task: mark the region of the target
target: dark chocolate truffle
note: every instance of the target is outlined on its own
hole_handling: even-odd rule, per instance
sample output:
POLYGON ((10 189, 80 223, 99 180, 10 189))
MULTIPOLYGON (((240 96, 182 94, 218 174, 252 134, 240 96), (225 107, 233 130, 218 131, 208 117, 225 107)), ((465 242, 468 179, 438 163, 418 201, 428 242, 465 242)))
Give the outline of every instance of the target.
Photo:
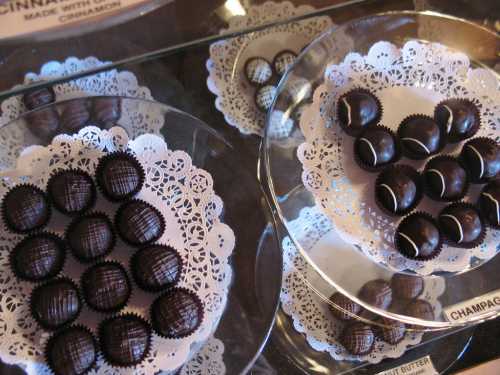
POLYGON ((425 190, 428 196, 434 200, 450 202, 460 200, 466 195, 469 186, 467 173, 462 165, 457 159, 447 155, 441 155, 434 158, 427 163, 424 172, 425 190))
POLYGON ((97 348, 96 341, 91 333, 86 327, 80 326, 72 326, 59 331, 50 338, 46 346, 45 355, 48 365, 55 375, 83 375, 92 369, 97 359, 97 348))
POLYGON ((111 223, 105 214, 94 212, 78 217, 71 223, 66 232, 66 239, 69 247, 75 257, 83 263, 91 262, 110 253, 115 245, 116 239, 111 223))
POLYGON ((35 288, 31 295, 31 309, 34 319, 43 327, 47 329, 56 329, 64 325, 69 324, 77 318, 81 309, 81 303, 76 285, 71 280, 64 278, 58 278, 50 281, 35 288))
POLYGON ((117 212, 115 220, 116 227, 122 239, 133 246, 147 245, 159 239, 163 234, 165 227, 165 223, 162 215, 156 208, 145 202, 140 200, 131 200, 122 205, 117 212))
POLYGON ((360 166, 362 168, 369 171, 376 171, 398 160, 400 155, 398 141, 393 133, 387 128, 380 126, 366 128, 354 142, 354 149, 355 159, 360 166))
POLYGON ((337 292, 331 296, 329 300, 333 305, 329 304, 329 309, 334 316, 339 319, 345 321, 354 319, 361 311, 362 307, 341 293, 337 292))
POLYGON ((350 136, 358 136, 365 127, 376 125, 381 117, 382 109, 378 98, 368 91, 363 89, 354 89, 341 96, 337 102, 338 119, 343 130, 350 136))
POLYGON ((60 127, 59 116, 55 108, 50 107, 48 108, 40 109, 26 115, 26 119, 27 127, 32 134, 37 137, 44 142, 48 143, 57 135, 60 133, 60 127))
POLYGON ((140 191, 144 182, 144 170, 140 163, 133 154, 120 151, 108 154, 100 159, 96 171, 96 176, 99 186, 106 198, 114 202, 126 200, 132 197, 140 191))
POLYGON ((151 329, 148 323, 144 319, 132 314, 125 314, 109 318, 101 323, 99 331, 99 338, 100 344, 104 357, 111 365, 121 367, 133 366, 138 364, 143 361, 148 354, 151 343, 151 329))
POLYGON ((49 197, 55 208, 63 213, 71 215, 79 214, 88 209, 94 204, 96 197, 96 190, 91 177, 86 172, 79 170, 63 170, 51 176, 47 185, 47 190, 49 197))
POLYGON ((494 180, 500 176, 500 147, 493 139, 482 137, 470 140, 466 143, 463 148, 460 156, 469 175, 471 182, 476 183, 486 183, 494 180))
POLYGON ((201 302, 195 293, 186 289, 178 288, 172 288, 155 300, 151 308, 151 319, 154 330, 161 336, 168 338, 179 338, 186 337, 193 333, 200 325, 203 319, 203 307, 201 302))
POLYGON ((121 113, 121 102, 120 98, 112 97, 100 97, 98 98, 93 98, 92 103, 92 119, 102 128, 108 129, 116 125, 116 122, 120 119, 121 113))
POLYGON ((283 50, 276 55, 273 60, 273 68, 277 75, 282 76, 294 63, 297 57, 297 56, 294 51, 288 50, 283 50))
POLYGON ((470 204, 459 202, 450 205, 444 208, 439 215, 439 223, 442 233, 449 242, 455 246, 467 248, 475 247, 481 243, 484 238, 485 230, 482 219, 477 208, 470 204))
POLYGON ((406 327, 404 323, 394 320, 386 318, 382 318, 380 322, 382 326, 378 326, 376 330, 376 334, 384 341, 392 345, 396 345, 404 339, 406 332, 406 327))
POLYGON ((270 109, 277 91, 276 87, 270 85, 266 85, 261 87, 256 91, 255 96, 255 103, 258 109, 262 112, 266 112, 270 109))
POLYGON ((434 258, 440 253, 442 246, 442 241, 440 231, 436 222, 430 215, 420 212, 416 212, 404 218, 399 225, 395 234, 395 241, 396 249, 404 256, 410 259, 419 260, 429 260, 434 258))
POLYGON ((344 329, 340 338, 341 343, 350 354, 357 355, 364 355, 368 354, 372 351, 375 340, 374 332, 370 326, 361 322, 354 322, 354 323, 347 325, 344 329))
POLYGON ((446 139, 442 129, 431 117, 423 115, 411 115, 403 120, 398 129, 398 135, 401 141, 403 152, 406 157, 417 160, 425 159, 439 152, 444 147, 446 139))
POLYGON ((272 68, 270 63, 266 59, 259 57, 254 57, 247 60, 245 64, 244 69, 245 75, 249 82, 254 85, 264 85, 269 82, 272 76, 272 68))
POLYGON ((392 291, 389 283, 381 279, 377 279, 368 282, 364 284, 359 293, 359 298, 363 301, 375 307, 385 310, 389 307, 392 301, 392 291))
POLYGON ((424 287, 424 282, 423 278, 417 276, 413 276, 402 274, 394 274, 391 280, 391 287, 393 292, 393 296, 398 299, 414 299, 421 295, 423 291, 424 287))
POLYGON ((46 87, 42 88, 39 88, 24 94, 22 99, 24 104, 28 110, 32 110, 39 107, 46 105, 55 101, 55 93, 51 87, 46 87))
POLYGON ((421 177, 415 169, 406 165, 397 165, 388 167, 380 173, 375 183, 375 200, 379 207, 386 213, 390 215, 397 216, 405 215, 414 209, 419 203, 422 197, 421 177))
POLYGON ((174 249, 168 246, 162 245, 151 245, 140 250, 135 253, 131 260, 131 268, 133 276, 137 284, 143 289, 147 291, 157 292, 169 287, 173 286, 179 281, 182 270, 182 260, 178 252, 174 249))
POLYGON ((32 185, 18 185, 13 188, 4 196, 2 204, 2 211, 5 222, 9 229, 17 233, 26 233, 33 230, 41 228, 46 225, 50 218, 50 206, 47 198, 44 192, 40 189, 32 185))
POLYGON ((85 271, 81 278, 81 287, 85 301, 93 309, 100 312, 117 312, 126 305, 131 293, 131 288, 129 280, 125 270, 120 264, 116 262, 109 261, 96 264, 85 271))
POLYGON ((500 180, 497 180, 490 183, 484 187, 480 195, 479 200, 479 205, 482 214, 484 218, 491 227, 498 229, 500 228, 500 180))
POLYGON ((448 142, 456 143, 471 137, 478 131, 480 124, 480 115, 477 107, 471 100, 453 98, 441 102, 435 107, 434 117, 437 123, 444 129, 446 130, 448 142))
POLYGON ((429 321, 434 319, 434 313, 432 305, 428 302, 420 299, 416 299, 409 304, 406 309, 406 314, 411 317, 429 321))
POLYGON ((11 266, 16 276, 24 280, 31 281, 41 281, 55 276, 61 271, 64 264, 65 256, 65 249, 63 240, 53 233, 41 232, 27 237, 17 244, 10 255, 11 266))
POLYGON ((64 104, 60 118, 62 130, 70 134, 76 133, 83 128, 89 123, 90 117, 90 113, 87 100, 83 99, 79 99, 70 101, 64 104))

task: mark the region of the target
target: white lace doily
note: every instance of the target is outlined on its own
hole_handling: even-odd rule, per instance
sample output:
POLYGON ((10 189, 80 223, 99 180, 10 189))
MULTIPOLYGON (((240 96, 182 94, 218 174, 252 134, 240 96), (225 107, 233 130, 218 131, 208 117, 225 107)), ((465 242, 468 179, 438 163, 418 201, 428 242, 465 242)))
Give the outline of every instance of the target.
MULTIPOLYGON (((243 68, 248 57, 261 56, 271 62, 276 54, 285 49, 291 50, 298 53, 319 34, 332 26, 331 18, 322 16, 268 28, 264 30, 217 42, 210 46, 210 57, 206 64, 209 74, 207 85, 210 91, 216 95, 215 105, 217 109, 223 113, 227 123, 239 129, 242 134, 254 134, 262 136, 265 123, 265 114, 259 111, 254 103, 255 88, 250 85, 244 76, 243 68)), ((228 21, 230 27, 221 31, 221 34, 292 17, 312 11, 314 8, 308 5, 302 5, 297 7, 287 0, 279 3, 269 1, 262 4, 249 7, 244 16, 235 16, 228 21)), ((290 121, 283 123, 283 129, 277 133, 288 133, 293 125, 290 121)))
MULTIPOLYGON (((407 331, 404 339, 399 343, 395 345, 388 344, 377 338, 375 342, 373 351, 368 355, 356 356, 348 353, 338 340, 345 323, 333 317, 326 302, 318 295, 312 291, 305 281, 309 282, 322 294, 327 298, 333 293, 331 287, 319 282, 317 274, 301 255, 289 237, 285 237, 282 243, 284 257, 283 284, 280 298, 284 312, 292 318, 294 328, 305 335, 308 343, 315 350, 329 353, 334 360, 367 361, 375 364, 386 358, 398 358, 406 351, 408 347, 420 343, 424 332, 412 331, 407 331)), ((290 223, 290 230, 306 252, 313 256, 321 257, 323 263, 338 264, 338 254, 329 250, 333 247, 339 247, 341 241, 336 235, 330 220, 322 213, 320 209, 315 206, 302 209, 297 219, 290 223)), ((445 291, 445 284, 442 278, 426 279, 423 293, 419 298, 427 300, 433 306, 435 316, 439 316, 441 312, 441 305, 437 298, 445 291)), ((373 279, 379 278, 374 267, 370 269, 357 270, 354 274, 364 273, 364 280, 369 279, 368 275, 373 274, 373 279)), ((345 264, 345 269, 336 271, 343 273, 351 273, 354 265, 347 265, 348 262, 341 262, 345 264)))
MULTIPOLYGON (((160 210, 166 221, 166 232, 157 242, 169 245, 177 249, 185 262, 184 272, 178 285, 195 291, 204 305, 204 317, 201 327, 191 336, 181 339, 165 339, 153 334, 151 353, 136 369, 118 369, 107 366, 100 357, 96 374, 151 374, 161 370, 171 370, 180 367, 214 331, 225 307, 232 272, 228 260, 235 244, 234 232, 225 224, 220 221, 223 203, 213 190, 213 180, 209 173, 194 166, 189 155, 182 151, 169 150, 164 140, 155 135, 144 135, 130 141, 123 128, 115 127, 108 131, 87 126, 74 136, 60 135, 55 138, 50 146, 30 148, 23 153, 18 162, 19 174, 10 173, 1 180, 0 193, 1 197, 13 185, 20 181, 32 183, 44 189, 48 178, 55 169, 81 168, 93 175, 99 156, 115 150, 129 149, 135 153, 146 171, 146 180, 143 188, 137 197, 151 203, 160 210), (29 170, 29 176, 21 176, 29 170)), ((22 364, 36 367, 36 374, 49 374, 48 370, 43 363, 42 351, 48 335, 33 320, 29 311, 28 300, 33 284, 18 281, 10 271, 8 256, 13 243, 17 243, 21 237, 10 233, 4 228, 0 237, 0 288, 2 295, 0 302, 0 354, 3 361, 10 364, 22 364)), ((123 311, 139 313, 148 319, 148 308, 155 296, 142 292, 135 287, 130 302, 123 311)), ((77 280, 84 269, 71 256, 62 273, 77 280)), ((85 306, 78 321, 95 330, 100 315, 89 312, 85 306)), ((68 223, 68 219, 55 212, 49 226, 50 230, 62 232, 68 223)), ((115 250, 108 258, 117 260, 126 266, 133 250, 119 251, 115 250)), ((96 209, 104 212, 113 217, 116 207, 99 197, 96 209)), ((118 240, 117 249, 127 245, 118 240)))
MULTIPOLYGON (((374 201, 373 186, 377 174, 367 173, 357 166, 352 157, 352 147, 353 139, 345 134, 336 123, 336 101, 339 96, 354 87, 361 87, 371 90, 380 98, 383 108, 382 124, 395 130, 403 118, 412 113, 421 113, 433 116, 434 107, 441 100, 452 97, 462 97, 472 99, 477 105, 481 114, 481 127, 477 135, 499 139, 500 113, 500 84, 495 75, 485 69, 473 68, 467 56, 439 44, 425 44, 415 41, 409 41, 400 49, 387 42, 379 42, 373 45, 366 56, 355 53, 349 53, 341 64, 328 66, 325 73, 325 83, 316 89, 312 104, 303 112, 300 125, 306 141, 298 147, 298 157, 303 166, 302 180, 305 186, 314 196, 316 201, 333 221, 338 232, 345 241, 358 245, 367 256, 396 270, 410 269, 424 275, 440 270, 453 272, 465 270, 474 258, 488 259, 500 250, 499 232, 489 231, 483 245, 471 250, 461 250, 445 245, 436 260, 425 262, 406 259, 395 250, 393 243, 394 232, 399 220, 387 216, 378 209, 374 201)), ((436 215, 444 205, 425 198, 417 209, 436 215)), ((442 153, 458 153, 463 144, 448 145, 442 153)), ((403 163, 422 169, 426 161, 416 162, 404 158, 403 163)), ((468 196, 474 202, 479 192, 479 186, 472 186, 468 196)))

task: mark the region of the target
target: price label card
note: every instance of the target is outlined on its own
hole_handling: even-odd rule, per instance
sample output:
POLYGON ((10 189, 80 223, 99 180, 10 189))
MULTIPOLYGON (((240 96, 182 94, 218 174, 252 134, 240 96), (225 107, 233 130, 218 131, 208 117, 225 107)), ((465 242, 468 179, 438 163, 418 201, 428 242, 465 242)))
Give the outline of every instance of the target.
POLYGON ((473 317, 496 311, 500 311, 500 289, 495 291, 491 292, 451 306, 446 307, 443 311, 443 313, 448 321, 453 322, 464 322, 469 320, 473 317))
POLYGON ((434 367, 430 356, 426 356, 416 360, 399 366, 386 371, 380 372, 375 375, 437 375, 438 373, 434 367))

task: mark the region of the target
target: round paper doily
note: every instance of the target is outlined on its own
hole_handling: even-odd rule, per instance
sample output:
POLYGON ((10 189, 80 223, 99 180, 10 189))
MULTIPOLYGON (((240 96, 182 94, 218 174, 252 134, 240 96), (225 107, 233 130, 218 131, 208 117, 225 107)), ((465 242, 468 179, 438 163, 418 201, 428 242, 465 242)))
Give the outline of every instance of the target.
MULTIPOLYGON (((472 68, 467 56, 439 44, 425 44, 415 41, 409 41, 401 49, 387 42, 379 42, 373 45, 366 56, 355 53, 349 53, 341 64, 328 66, 325 73, 325 83, 316 89, 312 103, 302 115, 300 125, 306 140, 298 149, 298 157, 303 166, 302 180, 305 186, 314 196, 317 203, 332 220, 340 236, 346 241, 358 245, 364 253, 374 260, 398 271, 408 269, 424 275, 439 271, 457 272, 467 269, 473 259, 489 259, 500 250, 499 232, 489 231, 484 243, 475 249, 464 251, 445 245, 440 255, 432 261, 425 262, 406 259, 395 250, 393 243, 394 232, 399 221, 384 214, 378 209, 373 198, 373 185, 377 174, 365 172, 352 159, 352 138, 346 135, 336 124, 336 103, 339 96, 354 87, 361 87, 371 90, 380 98, 384 110, 381 124, 395 130, 406 115, 417 113, 432 115, 436 104, 445 98, 456 97, 469 98, 477 104, 481 114, 481 127, 476 136, 484 136, 499 140, 500 110, 500 83, 488 69, 472 68)), ((425 198, 417 209, 436 215, 444 205, 425 198)), ((463 144, 448 145, 442 153, 457 154, 463 144)), ((480 186, 471 186, 467 199, 475 202, 480 186)), ((411 164, 420 170, 426 161, 416 162, 404 158, 402 163, 411 164)))
MULTIPOLYGON (((242 134, 254 134, 262 136, 265 123, 265 114, 259 111, 254 103, 255 88, 250 85, 244 76, 243 69, 246 60, 251 57, 260 56, 272 61, 275 55, 285 49, 298 53, 318 35, 332 25, 331 18, 324 16, 268 28, 264 30, 217 42, 210 46, 210 57, 206 64, 209 74, 207 85, 210 91, 216 95, 215 105, 217 109, 223 113, 227 123, 239 129, 242 134)), ((236 16, 230 19, 228 29, 221 30, 221 34, 278 20, 292 17, 312 11, 314 8, 308 5, 302 5, 297 7, 288 1, 278 3, 269 1, 262 4, 249 7, 244 16, 236 16)), ((281 125, 283 129, 277 133, 288 133, 293 125, 291 120, 281 125)))
MULTIPOLYGON (((338 340, 345 323, 334 318, 329 310, 329 306, 316 294, 310 288, 305 281, 311 282, 326 298, 333 293, 332 289, 320 282, 314 282, 318 277, 313 269, 301 255, 289 237, 285 237, 282 243, 284 258, 283 284, 280 298, 284 312, 292 318, 294 328, 305 335, 307 342, 315 350, 329 353, 334 360, 366 361, 373 363, 377 363, 386 358, 397 358, 404 354, 408 347, 420 343, 424 332, 408 331, 404 339, 396 345, 390 345, 377 338, 372 352, 368 355, 356 356, 348 353, 338 340)), ((295 239, 303 246, 304 250, 313 256, 321 257, 323 262, 334 264, 338 263, 333 252, 327 250, 339 245, 339 239, 336 235, 330 220, 322 213, 320 209, 315 206, 302 209, 298 218, 290 223, 290 229, 294 234, 295 239)), ((444 279, 440 278, 425 279, 424 293, 418 298, 427 300, 433 306, 435 316, 439 316, 441 312, 441 305, 437 298, 445 291, 444 279)), ((373 270, 367 269, 359 272, 373 272, 373 280, 378 278, 375 266, 373 270)))
MULTIPOLYGON (((178 250, 186 265, 179 286, 195 291, 204 305, 204 317, 201 327, 188 338, 168 340, 153 334, 151 354, 134 369, 120 369, 109 367, 100 356, 95 373, 104 374, 150 374, 162 370, 172 370, 181 366, 208 338, 215 329, 225 306, 232 273, 228 260, 235 243, 233 231, 219 220, 224 205, 213 189, 213 180, 209 173, 194 166, 189 155, 182 151, 170 150, 164 140, 155 135, 144 135, 130 141, 123 128, 115 127, 108 131, 87 126, 74 136, 64 135, 57 136, 49 146, 29 148, 19 157, 18 170, 1 179, 0 193, 1 197, 13 185, 21 182, 30 182, 44 189, 51 173, 58 169, 81 168, 93 175, 99 157, 108 152, 127 149, 134 153, 146 171, 145 185, 137 197, 151 203, 160 210, 166 221, 166 232, 157 242, 172 246, 178 250)), ((37 374, 48 374, 49 370, 43 363, 43 348, 48 336, 33 320, 29 311, 28 300, 33 284, 19 282, 10 270, 8 256, 13 244, 20 240, 21 236, 11 234, 4 228, 0 237, 0 287, 2 294, 0 301, 0 356, 5 363, 25 365, 26 369, 35 366, 37 374)), ((134 312, 148 318, 148 308, 155 296, 142 292, 135 287, 132 297, 124 312, 134 312)), ((64 269, 64 274, 77 280, 84 268, 70 256, 64 269)), ((121 251, 116 250, 127 246, 119 240, 116 249, 108 258, 117 260, 126 266, 133 250, 121 251)), ((78 321, 95 330, 100 317, 84 308, 78 321)), ((68 219, 55 212, 48 228, 59 233, 63 232, 68 223, 68 219)), ((99 197, 96 208, 112 217, 117 207, 99 197)))

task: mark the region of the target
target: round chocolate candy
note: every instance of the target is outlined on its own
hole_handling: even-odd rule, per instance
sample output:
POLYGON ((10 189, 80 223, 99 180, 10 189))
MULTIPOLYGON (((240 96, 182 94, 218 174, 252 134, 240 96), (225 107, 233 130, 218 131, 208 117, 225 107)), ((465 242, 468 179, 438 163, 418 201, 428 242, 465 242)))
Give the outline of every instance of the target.
POLYGON ((495 181, 491 182, 483 188, 479 198, 479 205, 482 214, 484 218, 491 227, 498 229, 500 229, 500 179, 495 181))
POLYGON ((477 208, 471 204, 460 202, 449 205, 443 209, 439 215, 439 224, 442 232, 446 239, 452 244, 457 247, 470 248, 476 247, 483 241, 485 233, 485 226, 477 208))
POLYGON ((361 311, 362 307, 341 293, 337 292, 331 296, 329 300, 332 303, 328 305, 329 309, 334 316, 339 319, 345 321, 354 319, 361 311))
POLYGON ((432 305, 428 302, 420 299, 416 299, 408 304, 406 308, 406 314, 411 317, 417 318, 423 320, 430 321, 434 319, 434 313, 432 305))
POLYGON ((440 201, 456 201, 462 199, 466 194, 469 188, 469 184, 466 170, 456 158, 446 155, 441 155, 434 158, 427 163, 424 172, 425 190, 428 196, 432 199, 440 201))
POLYGON ((26 125, 30 132, 41 140, 46 143, 50 142, 53 138, 55 136, 60 133, 60 125, 59 116, 55 108, 50 107, 48 108, 44 108, 31 113, 28 113, 26 117, 26 125))
POLYGON ((44 232, 31 235, 25 238, 15 246, 10 255, 10 260, 11 266, 16 276, 23 280, 37 282, 56 276, 62 270, 64 263, 66 250, 62 239, 55 234, 44 232))
POLYGON ((400 156, 399 144, 397 139, 393 132, 386 128, 381 126, 376 126, 365 129, 356 139, 354 143, 354 151, 355 159, 360 167, 368 171, 376 171, 398 160, 400 156))
POLYGON ((441 127, 446 130, 448 142, 455 143, 471 137, 477 132, 480 126, 480 114, 476 105, 471 100, 454 98, 440 102, 436 107, 434 114, 434 118, 441 127))
POLYGON ((433 118, 423 115, 410 115, 402 121, 398 129, 398 135, 401 141, 403 152, 406 157, 417 160, 425 159, 439 152, 444 146, 446 142, 446 137, 441 127, 437 124, 433 118))
POLYGON ((404 256, 410 259, 425 261, 435 258, 441 252, 442 244, 441 234, 438 226, 435 220, 428 214, 420 212, 416 212, 404 218, 399 225, 395 234, 395 239, 396 249, 404 256))
POLYGON ((417 276, 401 274, 394 274, 391 280, 391 287, 393 292, 393 296, 397 299, 414 299, 421 295, 423 291, 424 287, 424 282, 423 278, 417 276))
POLYGON ((156 241, 162 236, 165 228, 164 218, 159 211, 148 203, 140 200, 132 200, 125 203, 118 209, 115 220, 115 224, 119 234, 123 240, 133 246, 137 246, 146 245, 156 241))
POLYGON ((375 200, 379 207, 386 213, 393 216, 399 216, 407 214, 415 208, 421 200, 423 194, 422 191, 421 177, 415 169, 406 165, 396 165, 387 167, 384 171, 380 173, 375 183, 375 200))
POLYGON ((277 91, 276 87, 271 85, 266 85, 261 87, 256 91, 255 96, 255 103, 258 109, 262 112, 266 112, 270 109, 277 91))
POLYGON ((476 183, 486 183, 494 180, 500 176, 500 148, 497 142, 492 139, 483 137, 479 137, 468 141, 463 147, 460 156, 468 173, 471 182, 476 183))
POLYGON ((376 334, 384 341, 392 345, 396 345, 404 339, 406 332, 406 327, 404 323, 394 320, 386 318, 382 318, 380 322, 381 326, 378 326, 376 330, 376 334))
POLYGON ((118 262, 107 261, 95 265, 87 269, 81 277, 81 287, 85 301, 93 309, 99 312, 116 312, 123 308, 127 303, 131 293, 131 286, 128 277, 124 268, 118 262))
POLYGON ((131 259, 131 268, 134 279, 139 286, 146 291, 157 292, 176 285, 180 278, 182 270, 182 260, 178 252, 174 249, 168 246, 162 245, 154 245, 154 244, 137 251, 131 259))
POLYGON ((83 128, 89 123, 90 117, 89 104, 86 99, 76 99, 78 100, 73 100, 66 103, 63 106, 62 112, 60 116, 61 126, 63 130, 69 134, 73 134, 76 133, 83 128))
POLYGON ((16 186, 9 191, 3 198, 2 207, 3 218, 8 228, 12 231, 18 233, 26 233, 41 228, 46 225, 50 218, 50 206, 47 198, 44 192, 40 189, 32 185, 25 184, 16 186))
POLYGON ((74 215, 79 214, 88 209, 94 204, 96 197, 96 190, 92 178, 85 172, 81 170, 63 170, 51 176, 47 185, 47 192, 55 208, 64 213, 70 215, 74 215))
POLYGON ((149 352, 151 341, 151 329, 148 323, 143 319, 133 314, 124 314, 106 319, 100 324, 99 335, 100 346, 106 361, 113 366, 124 367, 134 366, 142 362, 149 352))
POLYGON ((133 154, 126 152, 120 151, 108 154, 100 159, 96 171, 96 178, 98 184, 105 197, 114 202, 123 201, 132 197, 141 190, 144 182, 144 170, 140 163, 133 154))
POLYGON ((276 55, 273 60, 273 66, 274 70, 278 76, 282 76, 294 63, 297 57, 296 53, 290 50, 283 50, 276 55))
POLYGON ((377 97, 367 90, 361 89, 355 89, 348 92, 340 97, 337 104, 338 118, 341 127, 349 136, 358 136, 366 127, 376 125, 381 117, 382 111, 381 105, 377 97))
POLYGON ((50 87, 45 87, 43 88, 39 88, 24 94, 22 100, 27 109, 30 110, 49 104, 55 101, 55 95, 54 90, 50 87))
POLYGON ((186 337, 193 333, 200 325, 203 319, 204 312, 203 307, 201 302, 195 293, 189 290, 181 288, 172 288, 154 301, 151 310, 151 319, 154 330, 161 336, 168 338, 179 338, 186 337))
POLYGON ((116 125, 116 122, 120 119, 121 113, 121 99, 114 97, 100 97, 98 98, 93 98, 92 103, 92 119, 100 125, 100 127, 108 129, 116 125))
POLYGON ((340 337, 340 342, 350 354, 357 355, 364 355, 368 354, 372 351, 375 340, 374 332, 370 326, 361 322, 354 322, 354 323, 347 325, 344 329, 340 337))
POLYGON ((111 222, 105 214, 94 212, 76 218, 69 226, 66 232, 66 240, 70 249, 75 257, 81 262, 86 263, 91 262, 108 254, 112 251, 116 241, 116 237, 113 230, 111 222))
POLYGON ((246 61, 244 69, 245 75, 249 82, 254 85, 264 85, 269 82, 272 76, 272 68, 270 63, 266 59, 259 57, 253 57, 246 61))
POLYGON ((45 351, 45 355, 47 363, 50 368, 55 375, 83 375, 90 371, 95 365, 97 358, 97 346, 96 341, 88 328, 81 326, 71 326, 58 332, 49 339, 45 351))
POLYGON ((361 300, 375 307, 385 310, 387 310, 390 305, 392 301, 392 290, 388 282, 380 279, 376 279, 368 282, 364 284, 360 291, 358 295, 361 300))
POLYGON ((60 278, 49 281, 35 288, 31 295, 31 311, 34 318, 41 326, 47 329, 57 329, 64 325, 69 324, 77 318, 81 309, 81 302, 78 293, 77 287, 70 279, 64 278, 60 278))

